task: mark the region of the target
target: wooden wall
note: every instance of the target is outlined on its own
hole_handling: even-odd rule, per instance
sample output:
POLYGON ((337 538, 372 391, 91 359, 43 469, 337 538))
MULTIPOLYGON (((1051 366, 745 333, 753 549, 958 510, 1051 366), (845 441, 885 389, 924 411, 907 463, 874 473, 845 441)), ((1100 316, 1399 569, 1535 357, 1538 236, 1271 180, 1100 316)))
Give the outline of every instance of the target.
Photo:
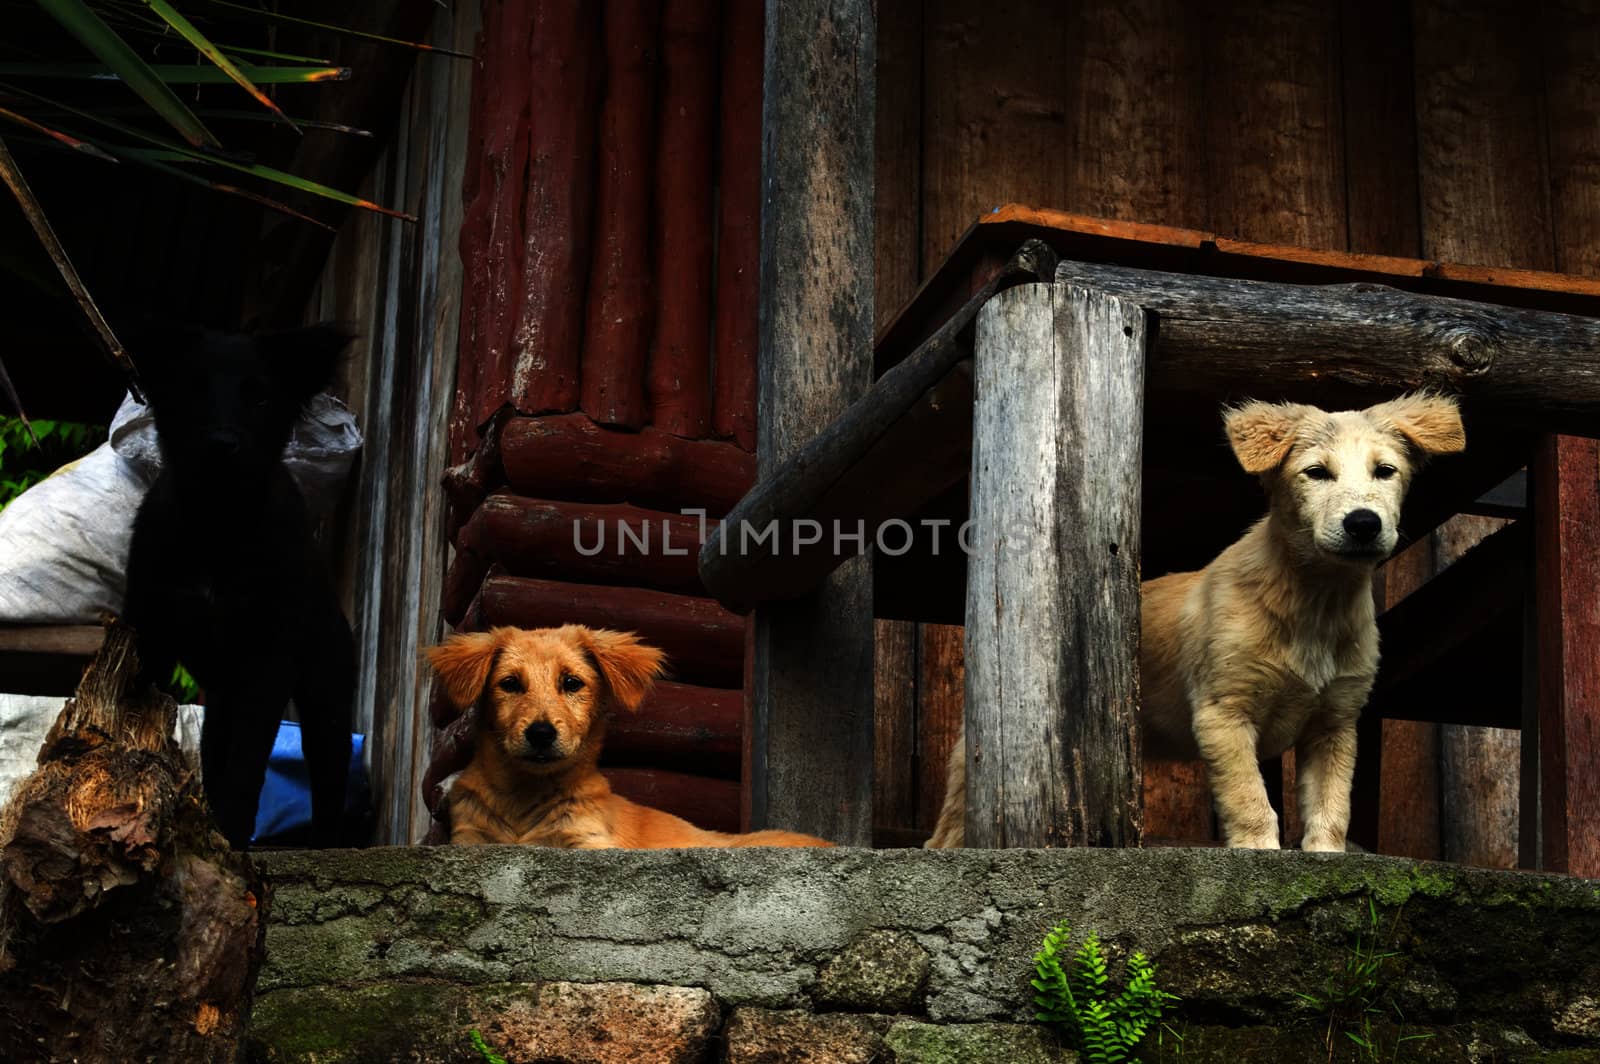
MULTIPOLYGON (((879 0, 877 279, 880 324, 915 290, 979 212, 1017 201, 1126 220, 1185 226, 1256 241, 1584 273, 1600 272, 1600 5, 1588 0, 1531 5, 1503 0, 1214 0, 1199 4, 1174 0, 879 0)), ((1385 728, 1384 794, 1405 815, 1384 818, 1379 847, 1388 852, 1507 866, 1516 863, 1516 734, 1389 721, 1385 728)), ((881 625, 878 804, 889 820, 931 826, 946 750, 960 711, 960 633, 933 626, 881 625)), ((1153 774, 1150 832, 1192 837, 1208 830, 1199 775, 1181 768, 1153 774)), ((1464 518, 1406 554, 1384 594, 1390 599, 1455 557, 1486 530, 1483 523, 1464 518)))

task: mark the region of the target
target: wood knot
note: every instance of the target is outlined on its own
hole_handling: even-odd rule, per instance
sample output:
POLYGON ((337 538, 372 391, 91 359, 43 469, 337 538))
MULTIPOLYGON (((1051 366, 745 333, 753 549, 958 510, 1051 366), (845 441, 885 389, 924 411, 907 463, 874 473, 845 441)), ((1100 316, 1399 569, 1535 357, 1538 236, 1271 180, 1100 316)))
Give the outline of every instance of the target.
POLYGON ((1487 372, 1495 361, 1498 344, 1489 330, 1475 323, 1468 323, 1449 327, 1440 337, 1451 361, 1465 372, 1475 375, 1487 372))

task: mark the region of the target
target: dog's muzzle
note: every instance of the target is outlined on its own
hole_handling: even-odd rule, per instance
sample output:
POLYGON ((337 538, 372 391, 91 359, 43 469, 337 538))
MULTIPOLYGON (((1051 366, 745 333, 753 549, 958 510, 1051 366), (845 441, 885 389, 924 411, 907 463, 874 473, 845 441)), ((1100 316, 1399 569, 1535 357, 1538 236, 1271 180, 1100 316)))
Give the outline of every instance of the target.
POLYGON ((529 753, 529 759, 537 761, 549 761, 558 760, 562 755, 554 749, 558 733, 553 725, 545 721, 539 721, 529 725, 525 730, 524 737, 529 753))

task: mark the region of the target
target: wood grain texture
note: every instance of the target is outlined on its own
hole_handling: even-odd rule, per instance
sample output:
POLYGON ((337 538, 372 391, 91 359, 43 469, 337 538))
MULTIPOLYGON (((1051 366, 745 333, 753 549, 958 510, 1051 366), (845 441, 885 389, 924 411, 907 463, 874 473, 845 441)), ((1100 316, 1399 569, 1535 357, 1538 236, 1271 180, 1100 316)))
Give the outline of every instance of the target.
POLYGON ((731 444, 713 441, 686 441, 651 427, 637 433, 608 430, 581 414, 552 417, 509 419, 502 433, 502 461, 506 481, 517 493, 534 498, 626 502, 663 509, 704 508, 713 518, 724 514, 742 498, 755 480, 756 458, 731 444))
MULTIPOLYGON (((868 0, 796 0, 767 8, 763 108, 763 191, 758 451, 762 475, 767 475, 868 389, 872 367, 873 276, 872 203, 876 6, 868 0)), ((752 826, 798 829, 846 844, 870 845, 873 747, 873 632, 870 563, 859 557, 833 573, 818 592, 802 601, 759 609, 755 617, 750 764, 747 778, 752 826)))
POLYGON ((924 275, 929 275, 978 216, 1005 202, 1057 205, 1065 201, 1066 171, 1063 165, 1068 107, 1065 81, 1060 75, 1068 54, 1067 23, 1053 0, 1005 0, 977 5, 958 0, 931 0, 924 6, 923 223, 921 255, 924 275))
POLYGON ((1600 876, 1600 784, 1593 769, 1593 758, 1600 749, 1600 666, 1594 649, 1600 645, 1600 491, 1596 479, 1600 465, 1600 445, 1595 441, 1556 437, 1545 442, 1533 467, 1536 516, 1536 597, 1539 675, 1538 707, 1542 868, 1591 877, 1600 876))
POLYGON ((964 756, 964 751, 954 745, 961 730, 964 714, 965 676, 965 631, 961 625, 919 624, 917 660, 918 708, 916 746, 917 768, 917 806, 915 824, 917 828, 931 831, 936 824, 943 803, 948 759, 952 756, 964 756))
POLYGON ((712 427, 716 437, 733 439, 744 451, 756 450, 757 365, 759 328, 759 267, 760 247, 762 68, 765 5, 754 3, 731 3, 724 5, 721 52, 722 78, 719 93, 720 121, 718 148, 717 236, 712 427))
POLYGON ((1544 5, 1540 39, 1549 134, 1549 176, 1551 191, 1551 215, 1555 232, 1554 266, 1559 270, 1593 276, 1600 275, 1600 140, 1594 132, 1600 121, 1600 6, 1592 0, 1555 0, 1544 5))
POLYGON ((921 277, 921 165, 923 90, 923 34, 924 4, 919 0, 878 0, 874 237, 875 333, 914 295, 921 277))
MULTIPOLYGON (((529 62, 531 73, 529 118, 524 130, 529 139, 527 180, 523 200, 523 241, 519 304, 512 339, 510 378, 493 382, 506 387, 517 410, 525 414, 572 411, 578 404, 585 288, 589 273, 598 103, 603 65, 599 34, 599 5, 574 4, 564 0, 534 0, 529 62)), ((480 422, 493 411, 480 400, 480 422)))
POLYGON ((485 6, 485 49, 474 87, 483 115, 479 120, 481 146, 475 167, 475 180, 462 190, 468 198, 461 231, 461 252, 468 284, 469 326, 462 330, 464 350, 458 358, 457 402, 452 418, 453 461, 460 461, 473 448, 472 431, 485 423, 499 406, 507 402, 524 235, 522 208, 529 148, 526 126, 530 109, 531 67, 527 60, 532 21, 530 0, 504 0, 485 6))
POLYGON ((879 620, 875 622, 874 655, 874 686, 875 696, 873 794, 874 830, 886 827, 911 827, 915 821, 916 788, 915 761, 917 690, 917 625, 912 622, 879 620))
MULTIPOLYGON (((1438 860, 1441 854, 1441 824, 1438 725, 1416 721, 1384 720, 1381 727, 1383 749, 1379 789, 1377 852, 1423 860, 1438 860)), ((1383 608, 1392 608, 1430 579, 1433 573, 1431 540, 1423 540, 1407 548, 1384 565, 1383 608)))
POLYGON ((1412 51, 1412 21, 1409 6, 1384 0, 1343 0, 1338 6, 1347 218, 1347 247, 1350 252, 1415 257, 1422 253, 1418 206, 1417 122, 1412 51))
POLYGON ((711 410, 711 357, 713 188, 717 110, 718 0, 664 0, 662 19, 662 76, 660 88, 660 127, 655 172, 656 228, 654 238, 657 303, 647 379, 653 426, 684 438, 701 438, 708 432, 711 410))
POLYGON ((1600 323, 1590 318, 1506 308, 1411 293, 1370 284, 1312 287, 1203 277, 1064 262, 1057 269, 1057 281, 1091 285, 1139 303, 1160 318, 1149 382, 1150 391, 1230 393, 1242 379, 1281 395, 1308 399, 1389 398, 1395 391, 1427 385, 1442 386, 1498 418, 1530 428, 1591 429, 1600 410, 1600 323), (1551 360, 1550 350, 1563 350, 1563 359, 1551 360))
POLYGON ((1144 818, 1138 725, 1139 498, 1146 318, 1137 305, 1074 285, 1022 285, 997 295, 979 315, 972 493, 973 535, 966 628, 967 844, 972 846, 1139 845, 1144 818))
POLYGON ((1085 0, 1066 9, 1068 56, 1065 66, 1068 139, 1058 165, 1065 167, 1064 199, 1040 203, 1107 218, 1201 228, 1210 223, 1205 180, 1204 56, 1194 7, 1177 0, 1085 0))
POLYGON ((1347 247, 1343 127, 1340 89, 1337 6, 1320 0, 1230 0, 1207 6, 1198 28, 1206 56, 1227 58, 1208 63, 1205 72, 1205 172, 1210 229, 1249 240, 1335 249, 1347 247))
POLYGON ((1530 17, 1527 6, 1512 0, 1419 0, 1413 5, 1422 224, 1424 255, 1449 261, 1550 270, 1554 266, 1542 118, 1538 20, 1530 17))
POLYGON ((655 90, 660 47, 661 0, 610 0, 603 13, 606 83, 598 136, 594 222, 594 249, 587 291, 581 374, 581 407, 597 422, 639 429, 648 415, 645 391, 646 362, 653 321, 655 281, 650 254, 655 138, 655 90))

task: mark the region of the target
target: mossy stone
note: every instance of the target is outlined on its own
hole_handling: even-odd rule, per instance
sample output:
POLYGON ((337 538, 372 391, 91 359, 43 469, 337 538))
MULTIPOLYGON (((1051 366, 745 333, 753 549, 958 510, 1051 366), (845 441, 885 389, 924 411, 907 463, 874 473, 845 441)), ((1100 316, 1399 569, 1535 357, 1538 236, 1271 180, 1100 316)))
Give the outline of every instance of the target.
POLYGON ((819 974, 813 997, 819 1007, 875 1013, 903 1013, 921 1011, 922 995, 931 966, 929 954, 910 935, 897 931, 875 930, 857 934, 843 951, 828 961, 819 974))

